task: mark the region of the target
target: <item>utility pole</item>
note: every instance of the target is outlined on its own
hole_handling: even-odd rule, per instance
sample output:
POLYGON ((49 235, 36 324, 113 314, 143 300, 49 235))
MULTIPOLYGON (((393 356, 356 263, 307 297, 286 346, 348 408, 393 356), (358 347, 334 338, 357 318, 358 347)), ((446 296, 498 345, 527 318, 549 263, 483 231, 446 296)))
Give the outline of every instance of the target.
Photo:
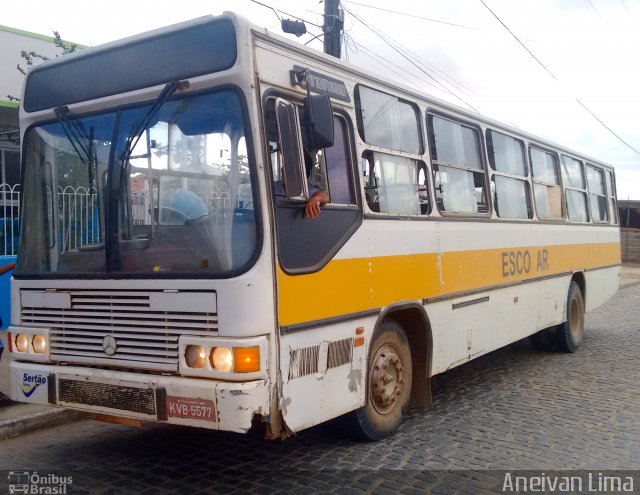
POLYGON ((341 58, 341 37, 344 24, 342 12, 339 7, 340 0, 324 0, 325 7, 324 12, 324 23, 323 27, 324 37, 324 52, 337 58, 341 58))

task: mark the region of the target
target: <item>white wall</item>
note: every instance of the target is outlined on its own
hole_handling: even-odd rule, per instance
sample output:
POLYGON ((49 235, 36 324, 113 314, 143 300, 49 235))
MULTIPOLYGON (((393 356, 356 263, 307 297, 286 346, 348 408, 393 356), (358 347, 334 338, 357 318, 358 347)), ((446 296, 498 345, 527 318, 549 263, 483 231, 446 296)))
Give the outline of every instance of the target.
POLYGON ((22 49, 28 52, 33 51, 49 57, 54 57, 62 51, 53 44, 53 37, 40 35, 3 26, 0 26, 0 105, 4 106, 9 99, 7 94, 20 98, 21 96, 24 77, 15 67, 19 64, 26 69, 26 65, 24 59, 20 56, 22 49))

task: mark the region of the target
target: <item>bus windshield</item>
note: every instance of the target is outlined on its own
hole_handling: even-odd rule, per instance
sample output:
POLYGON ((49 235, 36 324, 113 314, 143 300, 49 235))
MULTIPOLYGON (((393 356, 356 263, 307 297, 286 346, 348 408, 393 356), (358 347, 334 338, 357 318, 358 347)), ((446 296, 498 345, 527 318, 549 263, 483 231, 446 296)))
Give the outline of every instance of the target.
POLYGON ((154 103, 102 114, 73 118, 57 110, 58 121, 30 127, 25 134, 23 208, 17 275, 148 274, 157 276, 161 273, 215 276, 228 276, 248 266, 258 245, 258 232, 250 165, 241 100, 234 91, 224 90, 209 94, 172 99, 153 110, 154 103))

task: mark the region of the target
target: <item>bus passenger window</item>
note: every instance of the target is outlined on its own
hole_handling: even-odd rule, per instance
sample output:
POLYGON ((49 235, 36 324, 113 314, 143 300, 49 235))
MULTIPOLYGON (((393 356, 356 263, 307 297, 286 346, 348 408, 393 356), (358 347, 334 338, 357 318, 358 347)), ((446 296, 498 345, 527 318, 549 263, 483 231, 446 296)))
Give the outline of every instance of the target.
POLYGON ((513 219, 528 219, 533 217, 529 189, 527 178, 528 174, 524 154, 524 145, 522 141, 507 135, 488 129, 486 134, 489 162, 494 171, 492 179, 492 192, 496 212, 499 217, 513 219))
POLYGON ((585 190, 585 184, 582 162, 562 154, 562 176, 565 187, 570 187, 585 190))
POLYGON ((585 193, 578 191, 567 189, 566 192, 567 209, 569 220, 573 222, 581 222, 583 223, 588 222, 587 202, 585 193))
POLYGON ((561 166, 563 183, 565 188, 567 213, 568 219, 573 222, 585 223, 589 221, 586 186, 582 162, 566 155, 562 155, 561 160, 561 166))
POLYGON ((418 108, 413 104, 393 96, 358 84, 356 88, 355 99, 359 133, 365 142, 376 146, 418 154, 422 152, 422 139, 420 129, 418 108))
POLYGON ((562 200, 562 189, 560 185, 557 156, 555 154, 532 147, 530 147, 529 152, 532 170, 532 178, 535 202, 538 218, 543 219, 563 219, 562 200))
POLYGON ((604 171, 589 165, 586 166, 587 175, 587 179, 589 194, 589 200, 592 219, 596 222, 607 222, 607 199, 604 182, 604 171))
POLYGON ((453 213, 478 214, 484 214, 488 212, 487 205, 484 169, 481 157, 478 131, 474 128, 437 116, 428 115, 428 127, 436 193, 436 201, 440 210, 453 213))
POLYGON ((606 178, 608 201, 610 219, 610 223, 614 224, 618 224, 618 219, 616 201, 616 197, 614 177, 612 171, 606 171, 606 178))
POLYGON ((371 210, 375 212, 408 215, 421 215, 421 201, 418 180, 418 166, 415 160, 403 157, 377 152, 367 152, 362 159, 366 165, 365 188, 367 201, 371 210))
POLYGON ((420 209, 420 213, 424 215, 430 213, 429 191, 428 184, 428 171, 425 162, 419 162, 418 167, 418 193, 420 209))

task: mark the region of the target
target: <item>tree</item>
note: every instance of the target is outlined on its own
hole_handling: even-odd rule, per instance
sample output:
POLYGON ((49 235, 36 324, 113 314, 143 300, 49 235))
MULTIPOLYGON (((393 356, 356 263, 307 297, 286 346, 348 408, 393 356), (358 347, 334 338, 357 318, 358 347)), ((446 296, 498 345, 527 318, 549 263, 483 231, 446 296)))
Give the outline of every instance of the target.
MULTIPOLYGON (((25 68, 19 63, 16 67, 18 71, 24 75, 26 75, 28 70, 32 67, 44 61, 49 60, 49 57, 33 51, 28 52, 22 49, 21 54, 21 58, 24 60, 25 68)), ((58 31, 53 31, 54 35, 53 44, 61 50, 61 53, 56 55, 56 57, 73 53, 77 50, 77 44, 68 43, 63 40, 62 39, 58 31)), ((20 102, 20 99, 11 95, 7 95, 8 100, 20 102)))

